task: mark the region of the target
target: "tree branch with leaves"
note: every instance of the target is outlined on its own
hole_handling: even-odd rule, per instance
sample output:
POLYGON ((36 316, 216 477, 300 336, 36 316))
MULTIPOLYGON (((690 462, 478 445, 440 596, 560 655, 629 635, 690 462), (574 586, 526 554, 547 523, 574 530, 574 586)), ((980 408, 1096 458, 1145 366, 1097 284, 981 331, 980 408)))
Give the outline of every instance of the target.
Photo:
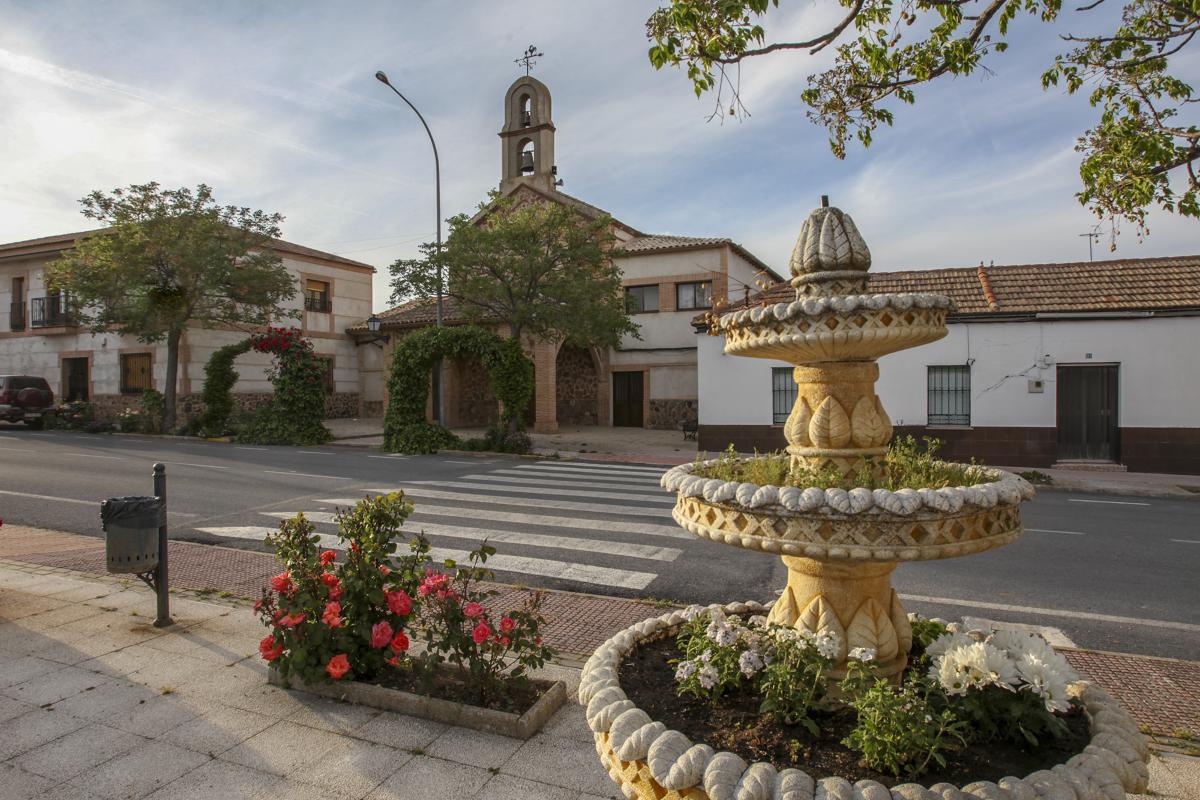
MULTIPOLYGON (((984 58, 1007 49, 1011 23, 1021 14, 1051 22, 1062 22, 1062 0, 837 0, 838 17, 795 40, 769 42, 763 18, 780 0, 672 0, 649 16, 650 62, 657 68, 684 67, 697 95, 715 93, 716 115, 746 116, 735 69, 748 59, 789 50, 814 54, 835 45, 833 66, 810 76, 801 97, 811 120, 828 131, 832 153, 842 159, 852 138, 869 147, 879 126, 894 123, 892 102, 915 104, 915 88, 945 76, 965 76, 985 67, 984 58)), ((1144 234, 1148 210, 1155 207, 1187 217, 1200 217, 1197 193, 1197 160, 1200 156, 1200 139, 1193 86, 1169 73, 1170 59, 1191 46, 1200 27, 1200 0, 1131 0, 1124 6, 1121 25, 1109 36, 1078 37, 1065 33, 1062 38, 1080 46, 1058 57, 1042 77, 1043 88, 1061 84, 1070 95, 1089 87, 1091 105, 1100 109, 1099 123, 1081 134, 1076 148, 1083 155, 1079 201, 1112 226, 1114 244, 1120 221, 1129 220, 1144 234)), ((1073 11, 1082 16, 1105 2, 1095 0, 1073 11)))

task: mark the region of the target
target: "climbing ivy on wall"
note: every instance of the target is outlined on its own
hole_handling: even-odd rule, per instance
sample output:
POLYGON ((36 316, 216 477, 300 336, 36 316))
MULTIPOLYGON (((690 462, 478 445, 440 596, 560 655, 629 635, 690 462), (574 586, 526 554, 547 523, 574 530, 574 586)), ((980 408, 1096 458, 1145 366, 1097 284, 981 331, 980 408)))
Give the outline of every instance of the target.
POLYGON ((458 443, 457 438, 444 427, 425 421, 432 369, 439 359, 477 359, 488 372, 494 394, 501 403, 501 424, 511 432, 519 429, 521 417, 534 391, 534 367, 516 339, 505 339, 490 331, 472 326, 427 328, 405 336, 394 349, 388 386, 389 401, 384 430, 384 446, 388 451, 410 453, 429 453, 458 443))
POLYGON ((210 436, 226 433, 233 410, 232 390, 239 376, 233 365, 237 357, 251 350, 275 356, 267 375, 275 390, 271 402, 253 413, 237 434, 239 440, 261 444, 313 445, 329 441, 331 434, 322 424, 325 408, 323 381, 325 367, 313 352, 313 344, 293 328, 269 328, 264 332, 215 350, 206 365, 202 396, 204 411, 199 419, 199 429, 210 436))

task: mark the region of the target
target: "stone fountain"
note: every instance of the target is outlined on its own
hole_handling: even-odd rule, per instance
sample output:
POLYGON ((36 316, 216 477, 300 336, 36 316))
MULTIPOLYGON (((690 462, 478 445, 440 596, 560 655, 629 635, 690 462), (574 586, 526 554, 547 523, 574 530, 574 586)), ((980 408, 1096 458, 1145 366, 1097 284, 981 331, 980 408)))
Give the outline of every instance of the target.
MULTIPOLYGON (((842 676, 847 653, 858 646, 874 649, 879 674, 898 680, 912 645, 911 624, 890 580, 898 562, 947 558, 985 551, 1014 541, 1023 534, 1018 504, 1033 497, 1033 488, 1017 475, 977 466, 974 485, 900 490, 759 485, 704 477, 690 464, 672 468, 661 479, 664 488, 677 493, 674 520, 696 535, 730 545, 780 555, 788 570, 788 584, 771 607, 739 602, 723 607, 727 613, 768 613, 769 621, 809 631, 835 634, 840 645, 832 677, 842 676)), ((943 338, 952 301, 944 296, 920 293, 866 294, 871 255, 850 217, 837 208, 815 209, 802 227, 790 264, 795 300, 734 311, 710 318, 710 333, 725 336, 727 354, 781 360, 793 365, 798 398, 783 429, 792 465, 836 472, 848 478, 884 478, 892 425, 875 390, 879 357, 943 338)), ((638 642, 671 634, 684 622, 684 612, 673 612, 626 629, 600 647, 583 669, 580 691, 602 760, 627 797, 654 799, 814 800, 821 797, 820 785, 802 771, 759 762, 748 766, 735 753, 718 753, 651 719, 619 687, 619 662, 638 642)), ((1144 789, 1146 746, 1131 718, 1098 687, 1089 686, 1082 699, 1092 717, 1094 753, 1074 757, 1084 763, 1055 766, 1072 774, 1053 775, 1048 771, 985 785, 975 796, 984 800, 1087 800, 1144 789)), ((830 800, 943 800, 920 785, 901 797, 877 783, 861 788, 840 778, 823 778, 830 800)))

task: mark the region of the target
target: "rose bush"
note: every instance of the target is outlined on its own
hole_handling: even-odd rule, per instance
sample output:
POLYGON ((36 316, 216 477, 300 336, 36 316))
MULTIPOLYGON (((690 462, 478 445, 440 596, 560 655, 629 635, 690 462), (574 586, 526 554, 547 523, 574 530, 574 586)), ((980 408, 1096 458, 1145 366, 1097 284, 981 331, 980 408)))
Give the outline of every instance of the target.
POLYGON ((270 579, 254 609, 270 633, 259 644, 261 658, 276 665, 284 676, 296 675, 308 684, 331 680, 392 678, 403 685, 406 679, 430 693, 450 679, 462 687, 456 694, 481 706, 508 708, 531 689, 528 671, 543 665, 553 654, 541 639, 540 593, 530 593, 519 607, 497 612, 489 600, 498 593, 480 585, 492 575, 482 564, 496 551, 485 543, 471 553, 466 567, 447 560, 437 570, 429 560, 429 543, 420 535, 411 538, 406 554, 397 554, 398 529, 412 512, 412 503, 400 492, 366 499, 336 516, 343 559, 332 549, 321 550, 312 525, 302 514, 285 521, 267 539, 286 569, 270 579), (425 644, 422 653, 410 653, 411 640, 420 637, 425 644))

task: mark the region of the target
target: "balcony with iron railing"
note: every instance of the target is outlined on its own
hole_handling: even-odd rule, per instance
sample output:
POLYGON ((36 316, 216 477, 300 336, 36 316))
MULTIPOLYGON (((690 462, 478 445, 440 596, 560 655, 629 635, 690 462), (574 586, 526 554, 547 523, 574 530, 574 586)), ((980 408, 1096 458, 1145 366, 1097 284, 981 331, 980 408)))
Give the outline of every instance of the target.
POLYGON ((74 309, 69 297, 65 295, 50 295, 30 299, 31 321, 31 328, 49 328, 74 326, 78 324, 74 309))
POLYGON ((10 303, 10 331, 25 331, 26 323, 25 305, 23 301, 10 303))
POLYGON ((328 293, 312 290, 304 290, 304 307, 306 311, 314 312, 327 313, 331 312, 331 300, 328 293))

